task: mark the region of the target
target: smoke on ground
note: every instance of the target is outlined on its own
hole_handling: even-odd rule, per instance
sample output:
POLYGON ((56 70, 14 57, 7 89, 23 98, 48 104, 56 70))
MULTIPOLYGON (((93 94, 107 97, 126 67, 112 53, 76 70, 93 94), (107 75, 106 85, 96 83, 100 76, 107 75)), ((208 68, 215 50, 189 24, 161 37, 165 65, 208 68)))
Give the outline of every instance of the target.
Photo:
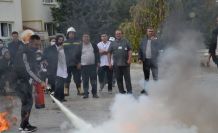
POLYGON ((202 38, 201 34, 193 31, 187 31, 178 35, 178 41, 174 44, 161 55, 160 62, 160 69, 161 79, 157 82, 149 82, 149 97, 142 96, 137 99, 130 95, 117 95, 114 103, 111 109, 111 119, 98 126, 71 131, 75 133, 151 133, 216 133, 218 129, 217 125, 218 121, 218 98, 215 96, 218 94, 218 90, 214 88, 205 88, 201 79, 199 62, 197 50, 202 46, 202 38))

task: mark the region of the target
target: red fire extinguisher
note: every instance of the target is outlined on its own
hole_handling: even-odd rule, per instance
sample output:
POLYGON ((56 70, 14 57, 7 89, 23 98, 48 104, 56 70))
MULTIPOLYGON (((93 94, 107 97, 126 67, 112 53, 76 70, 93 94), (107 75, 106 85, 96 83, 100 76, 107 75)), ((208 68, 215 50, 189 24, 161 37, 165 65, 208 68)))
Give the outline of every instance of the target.
POLYGON ((34 85, 35 91, 35 108, 38 109, 45 108, 45 104, 44 91, 44 85, 43 87, 40 83, 36 82, 32 85, 34 85))

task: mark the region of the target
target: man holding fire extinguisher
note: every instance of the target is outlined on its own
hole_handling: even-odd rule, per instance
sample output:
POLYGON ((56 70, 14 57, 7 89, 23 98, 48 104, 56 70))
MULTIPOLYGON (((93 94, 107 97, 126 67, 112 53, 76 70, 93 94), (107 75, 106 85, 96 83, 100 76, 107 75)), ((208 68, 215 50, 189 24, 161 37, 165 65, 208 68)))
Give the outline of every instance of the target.
POLYGON ((29 120, 30 115, 33 103, 32 90, 31 79, 35 82, 39 84, 41 84, 41 86, 45 86, 45 83, 42 81, 40 79, 37 75, 36 68, 37 64, 36 57, 36 51, 38 50, 41 43, 40 37, 37 35, 33 35, 30 37, 30 41, 28 45, 27 46, 23 46, 17 53, 14 62, 14 70, 16 74, 16 80, 17 84, 15 89, 17 94, 21 100, 22 105, 21 110, 21 122, 19 130, 23 132, 33 132, 37 130, 37 127, 30 125, 29 120))

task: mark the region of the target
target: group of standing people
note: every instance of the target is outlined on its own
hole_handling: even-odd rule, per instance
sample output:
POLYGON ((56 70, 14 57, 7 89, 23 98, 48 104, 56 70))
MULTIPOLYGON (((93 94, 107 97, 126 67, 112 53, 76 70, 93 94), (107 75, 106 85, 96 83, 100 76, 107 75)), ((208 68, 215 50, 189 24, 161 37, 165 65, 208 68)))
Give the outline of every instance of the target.
POLYGON ((113 84, 113 76, 114 70, 117 81, 119 92, 123 94, 126 93, 123 86, 123 77, 125 78, 127 93, 132 94, 132 88, 130 76, 131 52, 131 45, 127 40, 122 37, 122 30, 116 30, 115 34, 116 40, 110 42, 106 33, 101 33, 101 41, 97 45, 90 42, 90 36, 87 32, 83 34, 81 42, 75 39, 76 30, 71 26, 67 31, 66 41, 64 41, 64 37, 60 35, 57 36, 54 45, 49 47, 44 50, 43 58, 43 62, 47 65, 48 73, 48 83, 50 84, 56 98, 61 101, 65 101, 65 92, 69 92, 70 84, 72 75, 76 86, 78 95, 83 95, 84 100, 89 97, 89 80, 92 88, 91 92, 94 98, 99 98, 97 88, 97 76, 99 73, 100 90, 102 90, 104 86, 105 82, 105 77, 107 78, 108 88, 108 92, 111 93, 113 84), (81 82, 83 85, 83 89, 81 89, 81 82))
MULTIPOLYGON (((87 33, 83 33, 81 41, 76 39, 76 31, 74 27, 67 28, 66 41, 63 35, 57 35, 55 39, 51 39, 51 46, 45 48, 43 52, 39 52, 41 41, 39 35, 34 35, 30 36, 29 43, 25 44, 19 40, 18 33, 13 31, 12 36, 12 42, 9 43, 7 48, 3 46, 3 42, 0 40, 0 74, 1 79, 8 80, 15 90, 18 96, 20 97, 22 105, 21 110, 21 122, 19 130, 21 131, 32 132, 37 130, 37 127, 30 125, 29 118, 33 104, 32 91, 32 83, 38 83, 45 87, 45 79, 48 79, 48 83, 51 87, 52 93, 59 101, 64 102, 66 101, 65 96, 69 95, 69 93, 71 80, 72 76, 77 90, 77 94, 83 96, 84 99, 89 98, 89 81, 92 87, 91 91, 93 98, 99 98, 97 88, 97 76, 99 77, 100 91, 104 88, 105 82, 105 76, 108 87, 108 92, 112 94, 112 90, 115 76, 119 92, 120 94, 132 94, 133 91, 131 81, 130 68, 132 57, 132 47, 128 40, 124 38, 121 30, 115 30, 115 39, 108 40, 108 36, 105 32, 101 34, 101 40, 97 45, 90 42, 90 35, 87 33), (40 73, 45 66, 47 70, 44 78, 40 73), (125 85, 126 89, 124 88, 123 79, 125 80, 125 85)), ((150 69, 152 72, 154 80, 158 80, 158 58, 160 47, 158 40, 155 35, 154 28, 148 28, 145 38, 141 41, 139 49, 139 63, 143 63, 143 67, 145 83, 145 87, 149 79, 150 69)), ((0 87, 1 91, 4 86, 4 82, 1 82, 0 87)), ((146 87, 141 92, 147 94, 146 87)))

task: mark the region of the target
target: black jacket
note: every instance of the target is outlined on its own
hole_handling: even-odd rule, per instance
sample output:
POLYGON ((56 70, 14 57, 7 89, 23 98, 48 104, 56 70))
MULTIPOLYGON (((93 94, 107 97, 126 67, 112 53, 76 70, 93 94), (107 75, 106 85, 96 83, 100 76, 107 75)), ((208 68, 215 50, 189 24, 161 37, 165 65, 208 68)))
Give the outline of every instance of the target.
POLYGON ((12 65, 10 60, 5 60, 7 59, 3 58, 1 59, 0 60, 0 77, 4 76, 2 75, 7 75, 8 72, 9 74, 12 70, 12 65))
POLYGON ((66 57, 66 60, 67 66, 75 66, 80 63, 81 57, 81 50, 82 46, 80 41, 75 40, 71 39, 67 39, 69 40, 66 40, 63 44, 66 57))
POLYGON ((218 27, 212 31, 212 35, 211 40, 209 47, 209 53, 211 54, 215 54, 216 53, 217 45, 217 41, 218 31, 218 27))
MULTIPOLYGON (((151 40, 151 52, 152 58, 150 59, 157 60, 159 55, 159 50, 161 50, 161 46, 159 42, 158 43, 158 39, 154 39, 156 40, 151 40)), ((138 52, 138 59, 144 61, 146 58, 146 52, 147 42, 148 40, 146 36, 145 38, 144 38, 141 40, 138 52)))
POLYGON ((24 47, 24 44, 20 41, 18 39, 18 42, 13 42, 13 41, 8 44, 8 49, 10 53, 12 62, 14 61, 12 60, 14 60, 18 50, 24 47))
POLYGON ((31 78, 36 81, 38 82, 42 82, 41 81, 37 75, 37 66, 36 55, 36 51, 35 51, 32 49, 25 47, 23 47, 21 51, 21 49, 19 50, 18 51, 14 60, 14 70, 18 79, 29 80, 31 78))
POLYGON ((52 45, 54 46, 51 46, 45 49, 43 53, 43 57, 42 60, 46 60, 48 63, 47 70, 47 74, 51 76, 55 76, 54 77, 56 76, 58 61, 58 52, 56 46, 57 45, 52 45))

